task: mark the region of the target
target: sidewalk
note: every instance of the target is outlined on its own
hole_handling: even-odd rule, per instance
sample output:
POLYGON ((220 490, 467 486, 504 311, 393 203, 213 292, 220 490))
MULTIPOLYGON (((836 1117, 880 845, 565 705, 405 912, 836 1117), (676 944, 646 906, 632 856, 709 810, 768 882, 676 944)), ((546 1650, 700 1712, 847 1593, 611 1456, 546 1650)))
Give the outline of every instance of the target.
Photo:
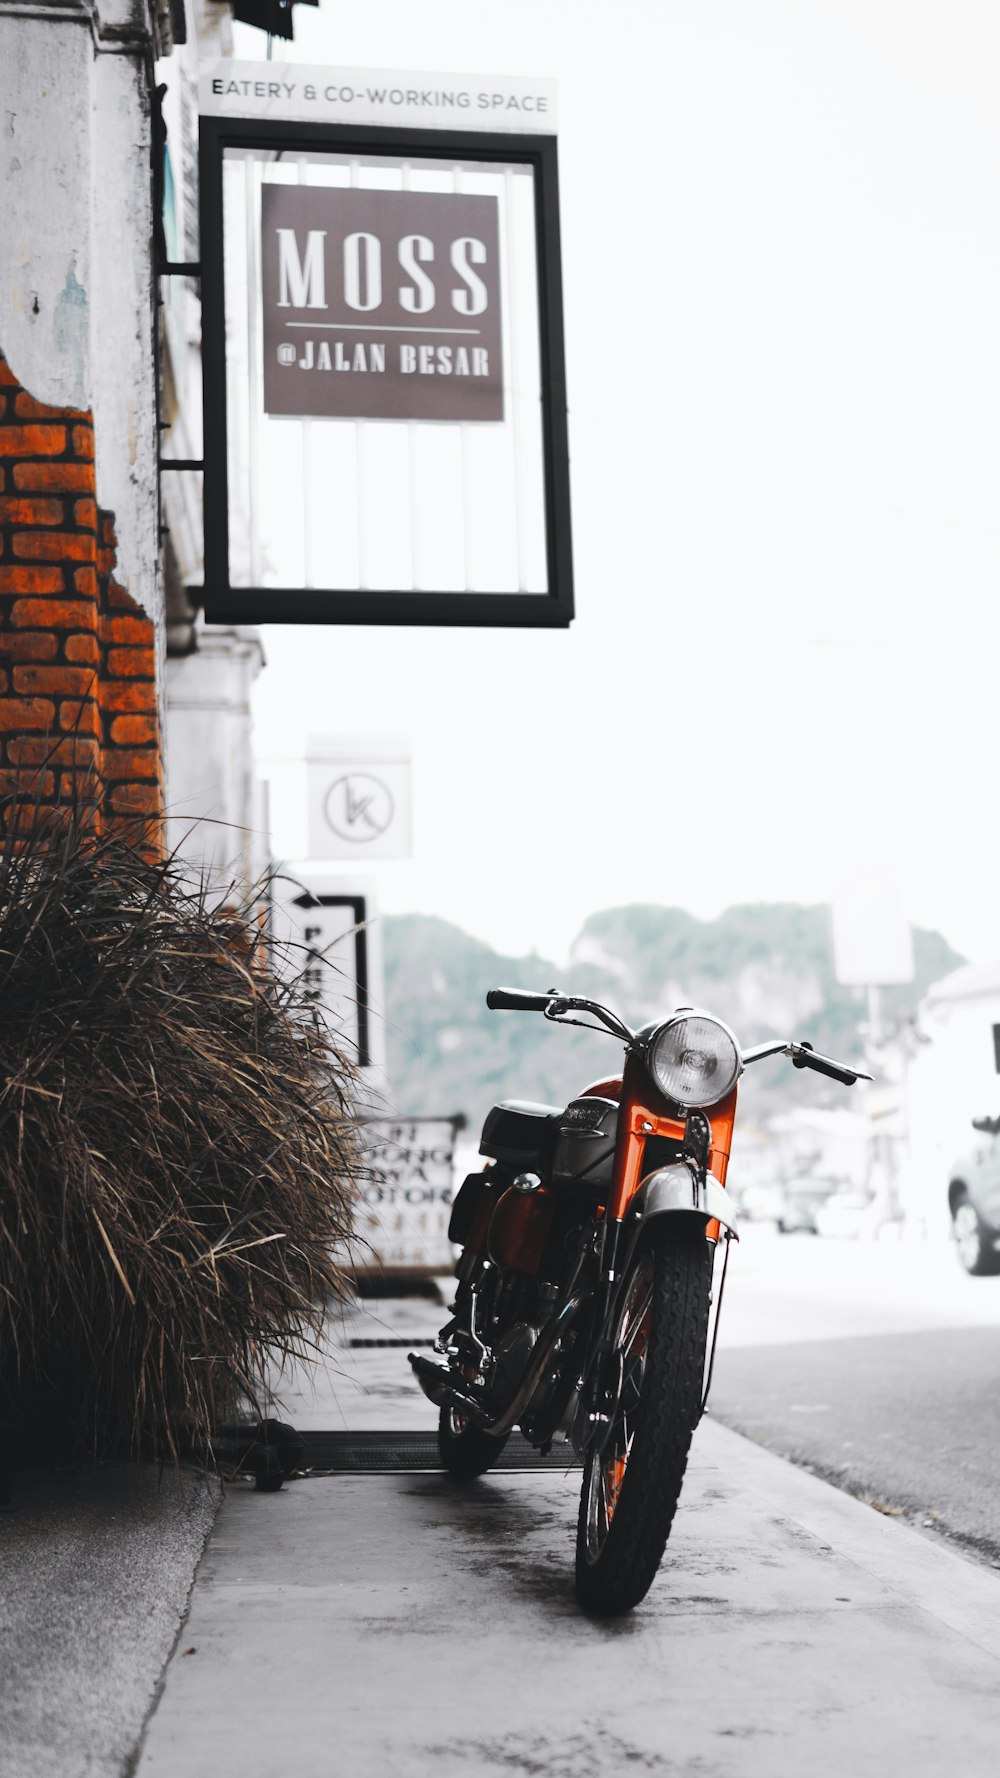
MULTIPOLYGON (((600 1623, 580 1615, 572 1591, 572 1557, 579 1474, 499 1474, 462 1490, 438 1474, 316 1477, 263 1497, 242 1484, 229 1489, 197 1580, 189 1614, 136 1769, 140 1778, 272 1778, 351 1771, 355 1778, 543 1774, 548 1778, 592 1778, 621 1767, 710 1778, 800 1778, 802 1774, 922 1778, 951 1768, 970 1778, 995 1772, 1000 1734, 1000 1579, 708 1421, 699 1429, 667 1560, 647 1600, 629 1619, 600 1623)), ((371 1424, 379 1390, 337 1377, 332 1387, 351 1425, 371 1424)), ((384 1381, 404 1377, 402 1351, 372 1354, 384 1381)), ((329 1402, 325 1425, 343 1424, 329 1402)))
POLYGON ((216 1480, 148 1465, 81 1466, 52 1471, 20 1470, 15 1478, 14 1510, 0 1518, 0 1775, 14 1778, 117 1778, 128 1766, 186 1608, 194 1574, 219 1503, 220 1489, 216 1480))
MULTIPOLYGON (((873 1511, 708 1419, 699 1429, 667 1560, 648 1598, 630 1618, 603 1624, 581 1617, 572 1594, 572 1555, 580 1472, 500 1473, 462 1490, 437 1473, 306 1478, 268 1496, 241 1482, 228 1488, 183 1618, 190 1583, 216 1508, 217 1489, 167 1471, 107 1469, 18 1478, 18 1512, 0 1520, 0 1772, 3 1778, 290 1778, 352 1771, 353 1778, 539 1774, 554 1778, 597 1778, 622 1766, 706 1778, 870 1778, 993 1774, 1000 1731, 1000 1575, 873 1511)), ((347 1314, 314 1377, 291 1375, 282 1388, 284 1415, 303 1428, 431 1428, 436 1414, 412 1386, 401 1346, 351 1346, 350 1341, 426 1336, 442 1318, 438 1306, 410 1299, 347 1314)))

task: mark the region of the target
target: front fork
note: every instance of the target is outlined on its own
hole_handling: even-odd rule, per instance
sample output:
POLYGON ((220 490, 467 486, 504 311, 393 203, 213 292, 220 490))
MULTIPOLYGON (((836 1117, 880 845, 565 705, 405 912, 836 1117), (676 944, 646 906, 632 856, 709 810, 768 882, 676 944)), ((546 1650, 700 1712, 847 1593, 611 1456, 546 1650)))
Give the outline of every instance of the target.
MULTIPOLYGON (((631 1260, 641 1232, 641 1221, 633 1228, 627 1227, 624 1214, 604 1222, 599 1257, 600 1277, 595 1299, 596 1340, 580 1389, 580 1406, 574 1426, 574 1445, 582 1458, 603 1442, 615 1420, 624 1371, 615 1340, 623 1275, 631 1260)), ((681 1159, 690 1168, 696 1187, 705 1190, 712 1142, 712 1127, 704 1112, 692 1111, 686 1116, 681 1159)), ((713 1331, 707 1379, 701 1405, 703 1414, 711 1381, 728 1256, 729 1238, 736 1232, 727 1228, 725 1256, 713 1331)), ((706 1238, 717 1242, 720 1232, 719 1222, 707 1221, 706 1238)))

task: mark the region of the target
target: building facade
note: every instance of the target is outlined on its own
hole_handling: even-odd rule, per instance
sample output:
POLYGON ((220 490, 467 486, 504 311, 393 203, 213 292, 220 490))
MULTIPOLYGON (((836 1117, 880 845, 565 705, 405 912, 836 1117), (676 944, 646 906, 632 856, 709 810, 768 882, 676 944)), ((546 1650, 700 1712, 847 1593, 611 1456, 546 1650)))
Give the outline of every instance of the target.
POLYGON ((205 631, 196 611, 203 549, 200 477, 162 469, 162 458, 200 456, 200 311, 197 278, 163 275, 164 261, 197 261, 197 59, 229 52, 231 8, 205 0, 0 0, 0 702, 0 769, 6 818, 24 822, 33 807, 85 796, 101 823, 178 813, 170 838, 198 862, 233 866, 244 879, 262 853, 243 836, 220 850, 218 833, 249 828, 261 818, 249 747, 248 683, 263 660, 253 632, 205 631))

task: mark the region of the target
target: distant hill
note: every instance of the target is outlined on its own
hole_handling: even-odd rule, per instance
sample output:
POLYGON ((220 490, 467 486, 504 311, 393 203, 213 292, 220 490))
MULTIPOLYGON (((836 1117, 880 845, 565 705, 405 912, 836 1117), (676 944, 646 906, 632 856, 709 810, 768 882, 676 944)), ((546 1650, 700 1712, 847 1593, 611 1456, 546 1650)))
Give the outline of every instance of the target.
MULTIPOLYGON (((774 1035, 808 1038, 819 1050, 861 1060, 859 1025, 866 1011, 859 991, 839 987, 834 978, 830 910, 822 905, 770 904, 734 906, 712 921, 701 921, 683 910, 638 904, 591 915, 573 945, 569 967, 561 970, 537 955, 510 959, 445 920, 420 914, 384 918, 387 1042, 393 1107, 403 1114, 464 1112, 475 1126, 497 1098, 518 1096, 562 1104, 592 1080, 620 1070, 621 1049, 612 1039, 576 1030, 558 1030, 535 1015, 488 1012, 486 990, 499 984, 586 994, 611 1006, 633 1025, 667 1015, 679 1004, 694 1004, 715 1012, 733 1026, 745 1046, 774 1035)), ((761 1064, 752 1088, 757 1115, 796 1103, 841 1103, 843 1089, 777 1062, 761 1064)), ((884 1009, 889 1018, 911 1015, 928 987, 963 962, 938 933, 914 929, 915 981, 884 992, 884 1009)))

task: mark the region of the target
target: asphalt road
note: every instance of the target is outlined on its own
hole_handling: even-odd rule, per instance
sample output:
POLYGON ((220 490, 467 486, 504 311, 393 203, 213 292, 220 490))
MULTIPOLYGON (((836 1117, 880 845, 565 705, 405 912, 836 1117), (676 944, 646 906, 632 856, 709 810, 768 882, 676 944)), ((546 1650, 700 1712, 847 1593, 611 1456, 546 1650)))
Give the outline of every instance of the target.
POLYGON ((751 1225, 731 1264, 710 1410, 720 1421, 877 1506, 1000 1567, 1000 1279, 966 1279, 949 1249, 884 1242, 867 1244, 777 1236, 751 1225))

